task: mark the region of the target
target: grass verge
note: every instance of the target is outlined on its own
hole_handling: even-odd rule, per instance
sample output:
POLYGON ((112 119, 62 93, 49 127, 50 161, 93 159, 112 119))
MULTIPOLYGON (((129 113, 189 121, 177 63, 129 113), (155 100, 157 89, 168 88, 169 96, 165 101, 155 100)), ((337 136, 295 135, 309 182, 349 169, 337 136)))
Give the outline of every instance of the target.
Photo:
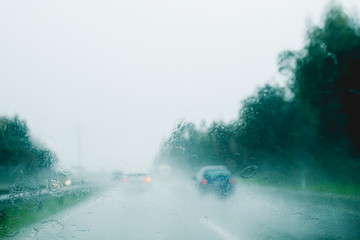
POLYGON ((0 211, 0 238, 3 238, 15 236, 21 228, 46 218, 51 216, 64 210, 75 206, 95 194, 95 190, 88 191, 76 192, 77 191, 64 193, 61 197, 53 197, 53 196, 43 200, 40 199, 36 201, 30 202, 25 201, 18 204, 17 205, 0 211))
POLYGON ((268 179, 259 179, 255 178, 247 179, 241 179, 240 177, 239 181, 242 184, 249 185, 249 186, 253 185, 265 187, 272 187, 280 189, 293 190, 291 191, 305 192, 322 193, 338 195, 349 197, 360 198, 360 185, 348 183, 332 182, 327 182, 309 183, 305 184, 297 183, 299 184, 280 181, 271 181, 268 179))

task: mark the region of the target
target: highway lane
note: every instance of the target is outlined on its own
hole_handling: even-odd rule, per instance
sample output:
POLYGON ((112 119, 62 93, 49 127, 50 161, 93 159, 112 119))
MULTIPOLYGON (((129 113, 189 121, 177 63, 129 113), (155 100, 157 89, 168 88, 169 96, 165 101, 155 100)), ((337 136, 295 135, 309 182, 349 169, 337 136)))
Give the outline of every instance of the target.
POLYGON ((359 201, 319 195, 297 193, 264 188, 245 187, 240 185, 232 196, 226 199, 221 199, 214 195, 201 196, 189 181, 161 182, 154 181, 151 188, 145 190, 128 188, 124 189, 121 185, 116 185, 108 191, 76 207, 22 230, 16 239, 163 239, 230 239, 234 240, 253 239, 360 239, 360 220, 359 201))

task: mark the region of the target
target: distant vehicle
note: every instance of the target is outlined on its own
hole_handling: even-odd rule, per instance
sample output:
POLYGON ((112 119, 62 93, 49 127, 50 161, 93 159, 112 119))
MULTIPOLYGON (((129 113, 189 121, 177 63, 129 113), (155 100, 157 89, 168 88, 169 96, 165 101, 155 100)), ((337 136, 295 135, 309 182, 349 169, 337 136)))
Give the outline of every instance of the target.
POLYGON ((152 176, 151 178, 150 174, 141 172, 131 172, 133 173, 128 173, 123 175, 122 180, 123 178, 123 184, 125 188, 130 189, 138 189, 142 190, 146 189, 150 187, 152 182, 152 176))
POLYGON ((112 180, 115 181, 120 181, 122 179, 123 175, 123 171, 117 170, 113 172, 112 176, 112 180))
POLYGON ((198 188, 201 193, 211 192, 216 193, 222 196, 230 195, 233 191, 235 186, 235 179, 232 175, 231 171, 225 166, 208 166, 201 168, 195 176, 196 184, 198 188))

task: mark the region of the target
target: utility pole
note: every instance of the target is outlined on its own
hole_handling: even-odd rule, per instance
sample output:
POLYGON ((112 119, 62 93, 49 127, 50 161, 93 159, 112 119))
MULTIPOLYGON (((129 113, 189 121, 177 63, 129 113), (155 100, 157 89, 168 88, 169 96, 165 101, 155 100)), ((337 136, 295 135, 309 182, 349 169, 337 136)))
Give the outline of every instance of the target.
POLYGON ((78 145, 77 147, 78 153, 78 166, 81 166, 82 160, 82 132, 81 125, 82 124, 78 123, 78 131, 77 138, 78 142, 77 140, 78 145))

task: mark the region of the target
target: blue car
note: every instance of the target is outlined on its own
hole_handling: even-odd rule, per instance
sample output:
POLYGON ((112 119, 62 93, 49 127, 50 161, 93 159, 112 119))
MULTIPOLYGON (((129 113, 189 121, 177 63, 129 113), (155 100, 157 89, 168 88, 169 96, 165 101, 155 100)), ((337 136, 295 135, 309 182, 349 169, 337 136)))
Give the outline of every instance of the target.
POLYGON ((235 179, 232 174, 230 170, 225 166, 207 166, 200 169, 196 175, 195 179, 197 183, 198 188, 201 193, 213 192, 223 196, 227 196, 233 192, 235 185, 235 179))

